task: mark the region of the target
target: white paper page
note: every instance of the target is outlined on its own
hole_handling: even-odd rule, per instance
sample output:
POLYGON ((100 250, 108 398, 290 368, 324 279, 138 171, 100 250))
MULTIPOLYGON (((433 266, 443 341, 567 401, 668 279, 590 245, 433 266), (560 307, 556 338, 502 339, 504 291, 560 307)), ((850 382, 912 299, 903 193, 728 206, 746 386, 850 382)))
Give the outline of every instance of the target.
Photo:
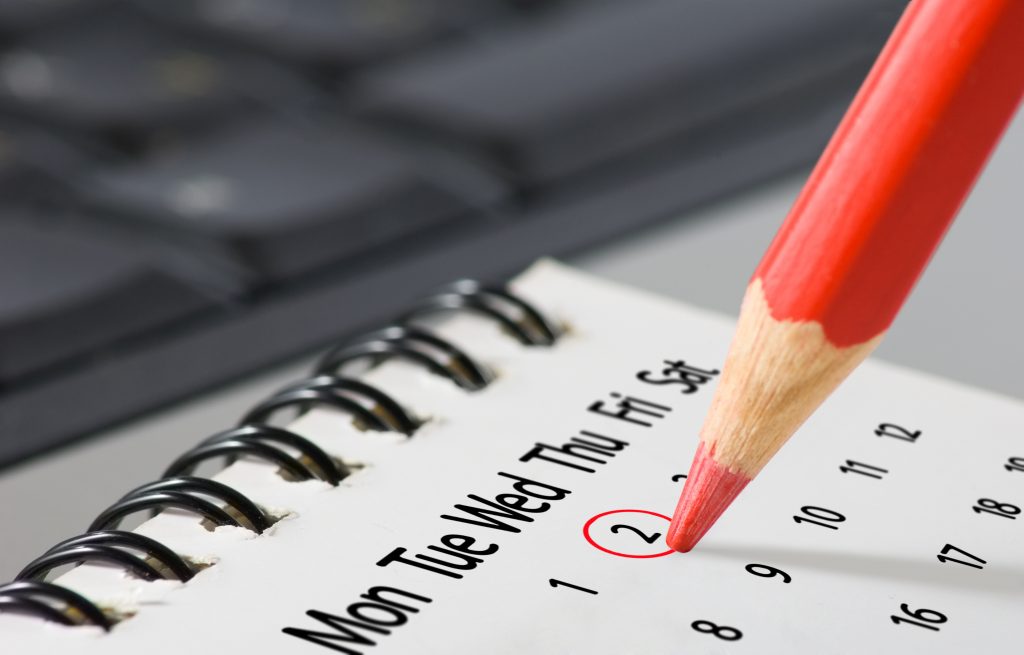
POLYGON ((186 584, 133 581, 111 567, 81 566, 59 581, 134 615, 106 634, 91 628, 68 628, 0 614, 0 636, 20 653, 204 653, 912 653, 1015 652, 1018 618, 1024 614, 1024 410, 1018 402, 872 361, 859 368, 747 489, 691 554, 665 554, 664 537, 716 380, 709 372, 722 363, 733 327, 730 321, 545 262, 525 273, 513 288, 570 329, 552 348, 523 348, 482 319, 454 318, 437 329, 499 374, 487 389, 472 394, 408 364, 386 364, 366 376, 429 421, 411 438, 356 431, 342 413, 314 410, 289 426, 338 457, 364 466, 335 489, 321 482, 286 482, 264 465, 241 461, 217 476, 284 518, 260 537, 238 527, 205 531, 193 517, 168 511, 138 528, 182 553, 214 564, 186 584), (502 528, 445 519, 445 515, 485 523, 455 505, 484 507, 519 518, 500 518, 502 528), (596 401, 612 414, 624 398, 634 407, 622 419, 589 410, 596 401), (322 633, 320 645, 283 632, 284 627, 322 633), (686 378, 694 383, 654 384, 637 378, 642 371, 650 381, 686 378), (594 448, 558 451, 567 444, 594 448))

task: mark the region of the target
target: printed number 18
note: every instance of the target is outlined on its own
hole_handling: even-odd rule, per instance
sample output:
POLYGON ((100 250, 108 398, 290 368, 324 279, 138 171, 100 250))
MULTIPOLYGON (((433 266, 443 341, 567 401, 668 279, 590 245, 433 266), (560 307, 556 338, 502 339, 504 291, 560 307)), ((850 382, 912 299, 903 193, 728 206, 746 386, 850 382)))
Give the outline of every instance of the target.
POLYGON ((1017 515, 1021 513, 1021 508, 1011 503, 1000 502, 990 498, 982 498, 977 501, 977 505, 972 508, 977 514, 986 513, 1015 520, 1017 515))

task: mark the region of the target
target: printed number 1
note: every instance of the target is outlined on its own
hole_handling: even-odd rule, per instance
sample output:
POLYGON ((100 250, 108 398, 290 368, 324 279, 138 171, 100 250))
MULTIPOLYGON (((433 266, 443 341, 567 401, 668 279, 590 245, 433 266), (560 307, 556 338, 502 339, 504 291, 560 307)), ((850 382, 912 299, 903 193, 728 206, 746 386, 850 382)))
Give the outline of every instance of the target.
POLYGON ((553 579, 549 579, 549 583, 552 588, 555 588, 559 586, 563 586, 569 588, 576 589, 576 590, 595 595, 599 592, 580 586, 576 585, 552 578, 553 579))

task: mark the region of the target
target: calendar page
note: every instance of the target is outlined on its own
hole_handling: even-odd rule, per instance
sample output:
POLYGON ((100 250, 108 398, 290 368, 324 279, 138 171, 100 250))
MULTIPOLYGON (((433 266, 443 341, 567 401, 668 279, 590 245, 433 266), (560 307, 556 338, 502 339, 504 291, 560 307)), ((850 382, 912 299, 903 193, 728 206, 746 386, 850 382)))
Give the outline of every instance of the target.
POLYGON ((356 471, 335 488, 317 481, 287 482, 265 465, 242 460, 217 475, 281 519, 262 536, 237 528, 204 529, 193 517, 166 512, 137 528, 208 567, 187 584, 141 582, 105 566, 81 566, 57 580, 126 615, 110 634, 0 615, 0 632, 23 652, 191 652, 384 654, 391 653, 990 653, 1019 651, 1018 622, 1024 610, 1024 404, 879 362, 864 363, 801 429, 690 554, 673 553, 663 541, 733 329, 731 321, 542 261, 518 279, 512 288, 565 326, 565 334, 552 348, 524 348, 484 319, 459 314, 434 326, 438 333, 463 347, 495 373, 495 381, 474 394, 409 364, 388 363, 365 375, 426 420, 412 438, 358 431, 340 411, 314 409, 290 425, 356 471))

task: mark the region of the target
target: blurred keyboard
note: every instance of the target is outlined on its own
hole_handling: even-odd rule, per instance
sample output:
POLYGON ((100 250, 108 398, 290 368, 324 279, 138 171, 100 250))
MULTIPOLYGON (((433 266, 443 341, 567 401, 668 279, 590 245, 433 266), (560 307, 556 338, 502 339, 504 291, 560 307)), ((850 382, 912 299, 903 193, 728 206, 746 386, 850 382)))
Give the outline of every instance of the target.
POLYGON ((8 465, 166 403, 181 399, 393 316, 423 292, 460 276, 500 279, 541 254, 566 255, 813 162, 906 2, 897 0, 133 0, 0 0, 0 466, 8 465))

